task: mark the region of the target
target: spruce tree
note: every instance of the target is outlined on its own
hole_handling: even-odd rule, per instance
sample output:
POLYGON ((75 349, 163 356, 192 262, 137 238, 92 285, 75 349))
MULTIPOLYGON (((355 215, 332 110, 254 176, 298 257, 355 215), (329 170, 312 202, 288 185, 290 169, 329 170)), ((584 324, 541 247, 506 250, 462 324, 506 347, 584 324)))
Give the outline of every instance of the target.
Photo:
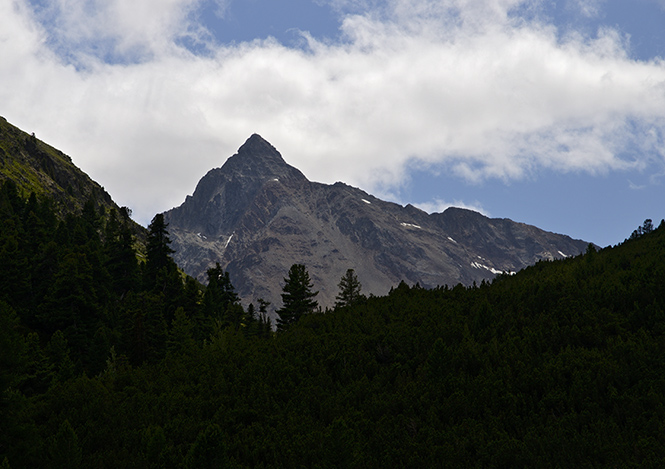
POLYGON ((361 284, 355 274, 354 269, 348 269, 338 285, 339 289, 339 293, 336 297, 335 307, 342 307, 351 305, 365 298, 361 293, 361 284))
POLYGON ((177 271, 177 267, 170 255, 176 252, 169 247, 171 241, 168 235, 167 227, 168 225, 164 220, 164 214, 156 214, 148 228, 149 230, 146 249, 147 253, 147 259, 145 267, 145 276, 146 288, 150 290, 158 286, 157 284, 160 277, 165 278, 171 273, 177 271))
POLYGON ((131 232, 128 226, 121 224, 118 219, 116 210, 112 208, 106 225, 105 242, 106 266, 107 270, 111 277, 112 281, 113 289, 118 296, 123 297, 130 291, 136 288, 138 276, 138 266, 135 253, 132 245, 133 241, 131 232))
POLYGON ((318 303, 314 299, 318 292, 312 292, 312 284, 308 273, 304 265, 300 264, 293 264, 289 271, 288 277, 284 279, 285 283, 282 295, 283 307, 277 311, 279 318, 277 322, 278 330, 283 331, 287 330, 291 325, 295 323, 305 314, 312 313, 318 307, 318 303))

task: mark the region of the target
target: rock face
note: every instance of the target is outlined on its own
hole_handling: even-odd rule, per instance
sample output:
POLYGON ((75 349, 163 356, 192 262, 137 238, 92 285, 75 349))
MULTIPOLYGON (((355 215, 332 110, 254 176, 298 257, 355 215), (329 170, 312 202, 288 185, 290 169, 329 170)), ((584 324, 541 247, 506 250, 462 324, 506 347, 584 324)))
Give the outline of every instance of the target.
POLYGON ((321 306, 333 306, 339 281, 348 268, 354 268, 365 294, 383 295, 402 280, 425 287, 444 285, 469 284, 492 278, 499 272, 515 272, 542 259, 554 259, 578 254, 586 249, 588 243, 507 219, 491 219, 470 210, 451 208, 442 213, 429 214, 410 205, 405 207, 378 199, 361 190, 339 182, 332 185, 311 182, 297 169, 285 163, 278 151, 258 135, 253 135, 221 168, 213 169, 200 180, 193 195, 187 197, 182 205, 165 213, 177 263, 189 274, 205 282, 207 269, 217 262, 229 272, 231 280, 244 304, 263 298, 279 309, 284 278, 293 263, 303 263, 309 272, 321 306))

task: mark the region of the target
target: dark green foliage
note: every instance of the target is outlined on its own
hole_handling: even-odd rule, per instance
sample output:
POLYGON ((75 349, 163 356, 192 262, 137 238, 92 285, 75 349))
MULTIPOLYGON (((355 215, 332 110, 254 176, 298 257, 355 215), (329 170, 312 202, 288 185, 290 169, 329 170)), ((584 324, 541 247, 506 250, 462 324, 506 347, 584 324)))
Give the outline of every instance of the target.
POLYGON ((149 361, 155 361, 163 357, 165 352, 164 348, 167 336, 167 321, 164 316, 165 309, 163 295, 152 292, 143 292, 128 295, 123 304, 123 318, 125 322, 124 335, 125 341, 123 345, 132 364, 139 365, 149 361))
POLYGON ((46 348, 46 353, 50 361, 54 374, 54 379, 59 382, 64 382, 74 377, 74 364, 71 359, 69 346, 67 340, 62 332, 58 329, 53 335, 46 348))
MULTIPOLYGON (((12 308, 3 301, 0 300, 0 399, 10 386, 15 386, 18 382, 19 378, 23 371, 25 347, 19 328, 19 320, 12 308)), ((3 402, 5 402, 0 400, 0 409, 3 402)))
POLYGON ((277 311, 279 318, 277 322, 278 331, 285 331, 300 320, 303 315, 314 312, 318 305, 314 298, 319 292, 312 292, 312 284, 308 273, 304 265, 300 264, 293 264, 288 273, 288 277, 284 279, 285 284, 283 288, 282 298, 283 304, 282 308, 277 311))
POLYGON ((106 226, 105 235, 106 243, 105 247, 106 261, 105 266, 111 278, 112 288, 115 294, 122 297, 130 291, 137 289, 139 277, 138 265, 135 252, 132 246, 133 241, 131 232, 128 226, 120 223, 117 217, 116 210, 111 210, 106 226))
POLYGON ((219 426, 215 424, 211 424, 199 434, 187 455, 185 459, 185 467, 193 469, 223 469, 229 466, 228 458, 226 452, 226 448, 223 440, 224 434, 219 426))
MULTIPOLYGON (((46 344, 55 331, 60 330, 69 345, 75 374, 83 371, 94 374, 103 368, 110 347, 115 345, 119 353, 150 359, 163 356, 166 338, 166 327, 162 322, 170 323, 177 308, 182 306, 191 314, 198 314, 201 286, 191 278, 186 282, 188 291, 183 288, 183 278, 170 257, 165 260, 158 255, 159 249, 151 249, 149 266, 142 270, 149 272, 157 264, 161 265, 147 291, 139 276, 139 267, 133 245, 135 240, 129 229, 129 221, 112 210, 106 217, 102 205, 96 205, 95 197, 89 197, 78 217, 72 213, 58 220, 49 201, 40 199, 33 194, 25 201, 19 197, 12 182, 5 182, 0 188, 0 209, 6 222, 0 225, 0 297, 16 311, 22 324, 38 336, 30 340, 32 355, 46 344), (140 353, 135 353, 134 326, 137 322, 146 325, 149 342, 140 353), (136 303, 147 308, 135 319, 136 303)), ((33 362, 31 378, 26 381, 25 390, 43 389, 45 380, 42 366, 37 364, 38 360, 33 362)), ((168 234, 156 216, 155 237, 167 243, 160 252, 168 254, 168 234)), ((159 246, 159 242, 153 242, 150 247, 159 246)))
MULTIPOLYGON (((469 288, 460 285, 429 290, 400 283, 386 297, 373 297, 336 308, 328 314, 307 314, 316 308, 309 279, 302 265, 288 274, 313 303, 288 323, 289 333, 273 334, 267 324, 267 302, 258 299, 256 309, 242 310, 228 275, 215 266, 206 300, 197 282, 168 273, 149 286, 140 278, 124 283, 115 275, 135 268, 129 255, 112 257, 121 232, 95 210, 54 223, 40 199, 23 200, 5 187, 0 189, 0 209, 13 224, 0 225, 0 240, 27 268, 20 279, 5 275, 0 295, 0 459, 5 467, 548 467, 662 467, 665 460, 665 341, 665 225, 650 229, 612 249, 589 249, 584 255, 553 262, 541 262, 517 274, 469 288), (67 268, 80 284, 65 279, 67 268), (27 219, 36 220, 30 236, 27 219), (31 294, 20 293, 27 281, 31 294)), ((285 293, 285 300, 299 290, 289 288, 285 293)))
POLYGON ((167 440, 164 431, 161 426, 151 426, 144 431, 145 459, 148 467, 160 468, 166 466, 167 454, 167 440))
POLYGON ((186 314, 184 308, 180 307, 176 311, 168 336, 167 345, 167 352, 173 355, 178 356, 191 353, 195 346, 193 334, 193 325, 186 314))
POLYGON ((245 331, 247 336, 259 338, 266 338, 271 336, 272 332, 272 327, 270 319, 268 316, 267 308, 271 303, 259 297, 258 301, 260 310, 256 311, 253 303, 249 304, 246 314, 246 318, 245 331))
POLYGON ((239 299, 231 282, 229 273, 224 271, 217 262, 216 267, 208 269, 207 273, 208 279, 208 283, 203 298, 203 309, 204 315, 212 321, 218 321, 224 327, 231 325, 236 328, 239 327, 243 317, 243 313, 238 311, 238 305, 239 299))
POLYGON ((174 252, 170 247, 171 240, 170 240, 163 214, 156 214, 148 228, 149 229, 146 248, 147 259, 144 270, 145 286, 149 290, 154 289, 158 291, 164 291, 169 287, 169 283, 172 279, 174 273, 177 273, 177 267, 170 255, 174 252))
POLYGON ((80 446, 78 436, 67 419, 60 426, 57 433, 48 440, 48 445, 49 467, 67 469, 75 469, 81 467, 82 459, 82 451, 80 446))
POLYGON ((41 347, 38 334, 33 332, 27 335, 25 342, 26 373, 20 387, 21 391, 27 396, 44 393, 52 383, 54 378, 53 364, 47 355, 46 351, 41 347))

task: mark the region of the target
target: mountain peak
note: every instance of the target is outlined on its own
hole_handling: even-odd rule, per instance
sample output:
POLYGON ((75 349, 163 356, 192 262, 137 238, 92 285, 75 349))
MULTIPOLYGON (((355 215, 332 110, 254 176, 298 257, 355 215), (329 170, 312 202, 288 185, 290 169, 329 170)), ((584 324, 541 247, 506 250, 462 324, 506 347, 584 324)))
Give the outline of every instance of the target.
POLYGON ((246 141, 221 167, 210 170, 198 183, 192 196, 188 196, 180 207, 166 212, 168 222, 181 227, 186 226, 195 232, 203 232, 206 236, 223 234, 227 236, 233 231, 236 222, 245 212, 256 196, 262 192, 264 186, 279 182, 280 187, 293 189, 309 182, 306 177, 296 168, 286 163, 279 152, 268 142, 257 134, 253 134, 246 141))
POLYGON ((242 146, 238 149, 237 153, 228 159, 221 169, 223 173, 228 175, 233 174, 248 177, 262 179, 276 177, 287 177, 301 179, 306 179, 300 171, 286 163, 277 149, 261 136, 255 133, 250 136, 242 146))
POLYGON ((257 133, 252 134, 238 150, 238 154, 254 153, 278 154, 279 156, 279 152, 266 140, 257 133))
POLYGON ((254 133, 222 167, 211 171, 200 181, 194 194, 181 206, 166 213, 176 261, 189 274, 205 281, 206 270, 218 263, 229 273, 240 296, 248 302, 260 297, 278 306, 280 302, 281 280, 293 263, 305 264, 317 289, 322 307, 335 303, 336 284, 347 269, 353 268, 368 294, 383 294, 403 280, 426 287, 461 284, 468 285, 490 279, 500 272, 514 272, 541 259, 554 259, 583 252, 587 244, 503 219, 490 219, 480 214, 462 209, 448 209, 444 213, 430 215, 410 205, 406 207, 383 201, 343 183, 332 185, 309 183, 299 170, 285 163, 276 148, 254 133))

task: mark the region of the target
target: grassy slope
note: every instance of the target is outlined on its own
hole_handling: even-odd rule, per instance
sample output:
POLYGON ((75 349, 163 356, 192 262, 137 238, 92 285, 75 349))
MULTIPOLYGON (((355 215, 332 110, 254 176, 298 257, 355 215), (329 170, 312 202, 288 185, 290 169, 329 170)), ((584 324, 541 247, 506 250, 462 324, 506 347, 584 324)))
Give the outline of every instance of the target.
MULTIPOLYGON (((0 116, 0 182, 8 179, 13 180, 21 194, 26 197, 33 192, 39 197, 51 197, 56 203, 56 211, 61 215, 80 212, 83 205, 91 196, 96 200, 98 207, 103 207, 106 212, 113 208, 120 210, 108 193, 73 163, 70 157, 25 132, 10 124, 0 116)), ((145 237, 144 228, 132 221, 132 231, 141 238, 145 237)))

